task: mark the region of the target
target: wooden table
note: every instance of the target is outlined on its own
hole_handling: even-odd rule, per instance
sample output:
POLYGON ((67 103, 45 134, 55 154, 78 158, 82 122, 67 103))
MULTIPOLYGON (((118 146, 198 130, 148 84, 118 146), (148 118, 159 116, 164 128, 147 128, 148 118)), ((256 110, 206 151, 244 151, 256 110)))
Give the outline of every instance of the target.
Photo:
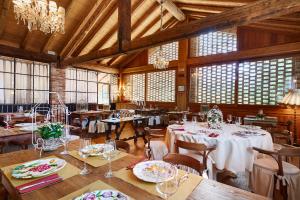
POLYGON ((83 119, 91 117, 105 116, 106 117, 111 114, 111 111, 109 110, 98 110, 96 111, 77 111, 71 112, 71 117, 72 119, 77 118, 81 119, 80 120, 81 123, 83 119))
POLYGON ((19 129, 21 128, 14 128, 6 129, 2 127, 0 127, 0 141, 2 141, 6 143, 16 139, 28 138, 33 133, 30 131, 23 131, 19 129))
MULTIPOLYGON (((31 116, 25 116, 24 113, 0 113, 0 117, 5 117, 7 115, 11 115, 11 120, 15 123, 21 123, 26 122, 31 123, 32 121, 32 120, 31 116)), ((44 119, 44 115, 38 114, 37 114, 36 118, 37 122, 39 121, 43 121, 44 119)))
POLYGON ((257 118, 254 116, 247 116, 245 117, 244 118, 244 124, 246 125, 250 125, 254 124, 259 125, 272 127, 276 127, 278 122, 278 121, 277 117, 269 117, 267 116, 263 118, 257 118))
MULTIPOLYGON (((30 193, 22 195, 18 194, 15 188, 10 183, 5 175, 1 171, 2 184, 13 199, 30 200, 55 200, 63 197, 75 191, 80 189, 97 180, 100 180, 110 185, 116 189, 121 190, 128 195, 139 200, 161 200, 161 198, 150 193, 115 177, 108 179, 103 176, 108 169, 109 166, 105 165, 97 168, 89 166, 88 167, 91 172, 90 174, 85 176, 77 175, 63 181, 42 189, 40 189, 30 193)), ((201 199, 206 200, 241 200, 239 199, 248 200, 252 199, 259 200, 266 200, 267 198, 242 190, 210 180, 203 180, 188 197, 189 200, 201 199)), ((33 150, 24 150, 0 155, 0 167, 10 166, 11 165, 33 160, 39 158, 38 153, 33 150)), ((115 171, 126 167, 130 164, 138 159, 137 157, 127 154, 129 155, 113 162, 112 163, 112 170, 115 171)), ((58 150, 50 153, 46 153, 42 156, 46 157, 52 155, 54 155, 65 160, 71 164, 79 168, 83 166, 82 162, 71 156, 67 155, 60 155, 59 152, 63 150, 58 148, 58 150)), ((75 141, 69 144, 69 150, 76 149, 78 148, 78 141, 75 141)))
POLYGON ((115 131, 116 135, 116 139, 119 140, 120 138, 120 136, 126 124, 130 124, 134 130, 134 136, 127 138, 125 138, 121 139, 125 141, 129 140, 134 139, 134 142, 137 142, 138 137, 142 137, 144 141, 145 145, 147 141, 147 139, 146 141, 144 130, 142 131, 138 131, 139 123, 140 122, 146 126, 147 126, 149 118, 150 117, 144 116, 140 116, 142 117, 127 117, 119 119, 120 118, 113 118, 101 120, 102 122, 107 123, 108 127, 108 129, 106 132, 106 139, 109 139, 112 132, 112 125, 115 125, 116 127, 115 131))

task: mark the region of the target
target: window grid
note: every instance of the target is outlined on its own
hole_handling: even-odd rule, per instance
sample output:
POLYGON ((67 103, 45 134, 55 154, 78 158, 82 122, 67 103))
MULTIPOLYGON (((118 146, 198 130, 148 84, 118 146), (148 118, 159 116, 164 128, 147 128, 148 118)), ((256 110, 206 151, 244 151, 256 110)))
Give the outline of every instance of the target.
MULTIPOLYGON (((166 59, 166 61, 178 60, 178 42, 173 42, 171 43, 167 43, 169 44, 162 45, 162 49, 164 53, 164 55, 166 59)), ((152 53, 149 53, 148 59, 148 63, 150 64, 154 64, 156 60, 159 53, 158 50, 160 49, 156 47, 156 48, 151 49, 150 52, 152 51, 152 53)))
POLYGON ((143 74, 132 74, 125 77, 124 78, 124 87, 125 85, 124 91, 124 95, 126 100, 135 101, 144 101, 145 99, 145 77, 146 77, 145 73, 141 73, 143 74))
POLYGON ((206 103, 229 104, 234 104, 235 92, 235 79, 236 63, 231 63, 227 64, 224 64, 207 66, 194 68, 191 70, 190 91, 190 101, 196 103, 206 103))
POLYGON ((176 77, 176 71, 174 70, 167 70, 169 71, 164 71, 147 73, 147 101, 162 102, 175 102, 175 97, 176 77))
POLYGON ((247 61, 239 63, 238 96, 238 104, 268 105, 275 105, 280 102, 285 94, 291 86, 292 81, 293 59, 291 58, 281 58, 279 59, 264 60, 254 61, 247 61))
POLYGON ((237 51, 237 42, 236 29, 235 32, 230 31, 230 32, 223 31, 211 32, 204 34, 202 34, 197 37, 192 38, 190 41, 191 46, 190 47, 190 56, 193 57, 210 55, 217 54, 225 53, 235 51, 237 51))
POLYGON ((49 64, 45 63, 35 62, 26 60, 10 58, 11 57, 0 57, 0 103, 5 104, 20 104, 43 103, 49 103, 49 64))

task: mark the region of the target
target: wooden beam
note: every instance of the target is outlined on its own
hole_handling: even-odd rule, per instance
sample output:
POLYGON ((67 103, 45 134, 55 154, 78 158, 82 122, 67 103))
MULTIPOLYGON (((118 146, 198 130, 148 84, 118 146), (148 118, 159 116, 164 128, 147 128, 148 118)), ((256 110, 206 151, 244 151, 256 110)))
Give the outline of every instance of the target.
POLYGON ((91 52, 85 55, 74 58, 67 59, 63 61, 62 65, 68 65, 76 63, 81 63, 119 55, 123 53, 130 53, 160 45, 186 38, 188 38, 211 31, 216 31, 253 23, 270 18, 276 17, 295 12, 300 11, 300 0, 260 0, 260 1, 226 11, 222 13, 209 16, 201 20, 196 20, 189 23, 180 25, 170 29, 161 31, 155 34, 134 40, 123 47, 124 52, 121 52, 115 47, 98 51, 91 52))
MULTIPOLYGON (((200 5, 211 6, 232 7, 243 6, 256 0, 189 0, 188 3, 191 4, 200 5)), ((176 3, 185 3, 188 1, 184 0, 176 0, 176 3)))
POLYGON ((31 60, 36 61, 48 63, 53 63, 58 61, 58 57, 57 56, 41 53, 32 52, 28 51, 18 48, 2 45, 0 45, 0 55, 12 57, 23 59, 31 60))
POLYGON ((178 8, 172 0, 156 0, 158 3, 162 3, 160 2, 163 1, 163 2, 162 6, 172 14, 176 19, 180 21, 184 21, 186 18, 185 14, 179 9, 181 8, 178 8))
POLYGON ((0 4, 1 11, 0 20, 0 38, 3 33, 5 28, 7 18, 6 18, 8 14, 9 9, 12 1, 10 0, 2 0, 2 2, 0 4))
POLYGON ((117 74, 119 73, 119 69, 105 66, 100 65, 96 64, 81 64, 79 65, 75 65, 75 67, 83 69, 87 69, 101 72, 113 74, 117 74))
POLYGON ((190 11, 201 12, 206 13, 217 14, 230 9, 231 8, 225 7, 208 6, 200 5, 196 5, 184 3, 178 3, 177 5, 181 10, 186 11, 190 11))
POLYGON ((211 64, 216 63, 220 63, 236 61, 241 60, 257 58, 269 57, 280 56, 298 54, 300 53, 300 42, 295 42, 297 43, 290 43, 279 45, 272 46, 268 47, 258 48, 254 49, 244 50, 222 54, 215 55, 203 56, 191 58, 188 59, 188 65, 198 65, 196 66, 211 64))
MULTIPOLYGON (((152 64, 149 64, 147 65, 135 67, 125 68, 122 70, 122 73, 126 74, 127 73, 145 72, 146 71, 153 71, 155 70, 152 64)), ((168 68, 176 68, 178 65, 178 61, 170 61, 169 64, 168 68)))
POLYGON ((131 41, 131 0, 118 0, 118 43, 119 51, 123 52, 123 45, 131 41))

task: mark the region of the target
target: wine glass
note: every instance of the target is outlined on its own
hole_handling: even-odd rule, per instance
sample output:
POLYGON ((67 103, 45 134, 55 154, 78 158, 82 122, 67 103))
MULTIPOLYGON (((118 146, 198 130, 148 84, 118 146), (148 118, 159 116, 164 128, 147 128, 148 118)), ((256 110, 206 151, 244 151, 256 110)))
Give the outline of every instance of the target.
POLYGON ((108 160, 109 164, 109 169, 107 173, 105 173, 105 177, 108 178, 114 177, 113 176, 113 175, 111 167, 111 160, 116 154, 116 145, 115 140, 111 139, 105 141, 106 145, 105 145, 103 153, 103 157, 108 160))
POLYGON ((6 127, 4 128, 9 129, 9 123, 11 120, 11 115, 7 114, 5 117, 3 122, 6 124, 6 127))
MULTIPOLYGON (((172 166, 171 169, 173 169, 168 171, 168 172, 171 178, 162 182, 157 182, 156 187, 157 192, 162 195, 163 198, 166 199, 167 199, 177 192, 180 182, 177 177, 177 171, 176 166, 172 166)), ((157 175, 158 178, 159 174, 159 172, 157 175)))
POLYGON ((89 156, 90 152, 89 153, 89 149, 88 149, 91 144, 91 139, 89 138, 83 138, 85 139, 80 139, 79 155, 84 159, 84 166, 80 173, 81 175, 85 175, 89 174, 89 172, 87 168, 85 159, 89 156))
POLYGON ((227 120, 230 125, 232 121, 232 115, 230 114, 227 115, 227 120))
POLYGON ((187 115, 185 114, 184 113, 182 120, 185 124, 187 120, 187 115))
POLYGON ((200 114, 199 112, 199 115, 201 122, 204 122, 205 116, 205 114, 201 112, 200 114))
POLYGON ((242 121, 241 117, 236 117, 235 124, 239 126, 239 124, 240 126, 242 121))
POLYGON ((70 153, 67 151, 67 147, 69 142, 71 138, 69 133, 69 129, 67 128, 66 128, 63 135, 62 135, 60 139, 63 143, 64 147, 64 152, 63 150, 60 154, 64 155, 68 155, 70 153))
POLYGON ((197 116, 193 116, 192 119, 193 124, 196 124, 197 122, 197 116))

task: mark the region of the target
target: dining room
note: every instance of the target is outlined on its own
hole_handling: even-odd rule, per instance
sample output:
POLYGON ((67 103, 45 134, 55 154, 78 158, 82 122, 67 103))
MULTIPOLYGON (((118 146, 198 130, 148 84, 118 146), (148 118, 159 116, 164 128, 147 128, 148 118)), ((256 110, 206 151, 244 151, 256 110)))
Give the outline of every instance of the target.
POLYGON ((161 199, 178 200, 188 199, 223 200, 233 199, 238 200, 300 200, 300 88, 300 25, 300 0, 59 0, 0 0, 0 200, 157 200, 161 199))

